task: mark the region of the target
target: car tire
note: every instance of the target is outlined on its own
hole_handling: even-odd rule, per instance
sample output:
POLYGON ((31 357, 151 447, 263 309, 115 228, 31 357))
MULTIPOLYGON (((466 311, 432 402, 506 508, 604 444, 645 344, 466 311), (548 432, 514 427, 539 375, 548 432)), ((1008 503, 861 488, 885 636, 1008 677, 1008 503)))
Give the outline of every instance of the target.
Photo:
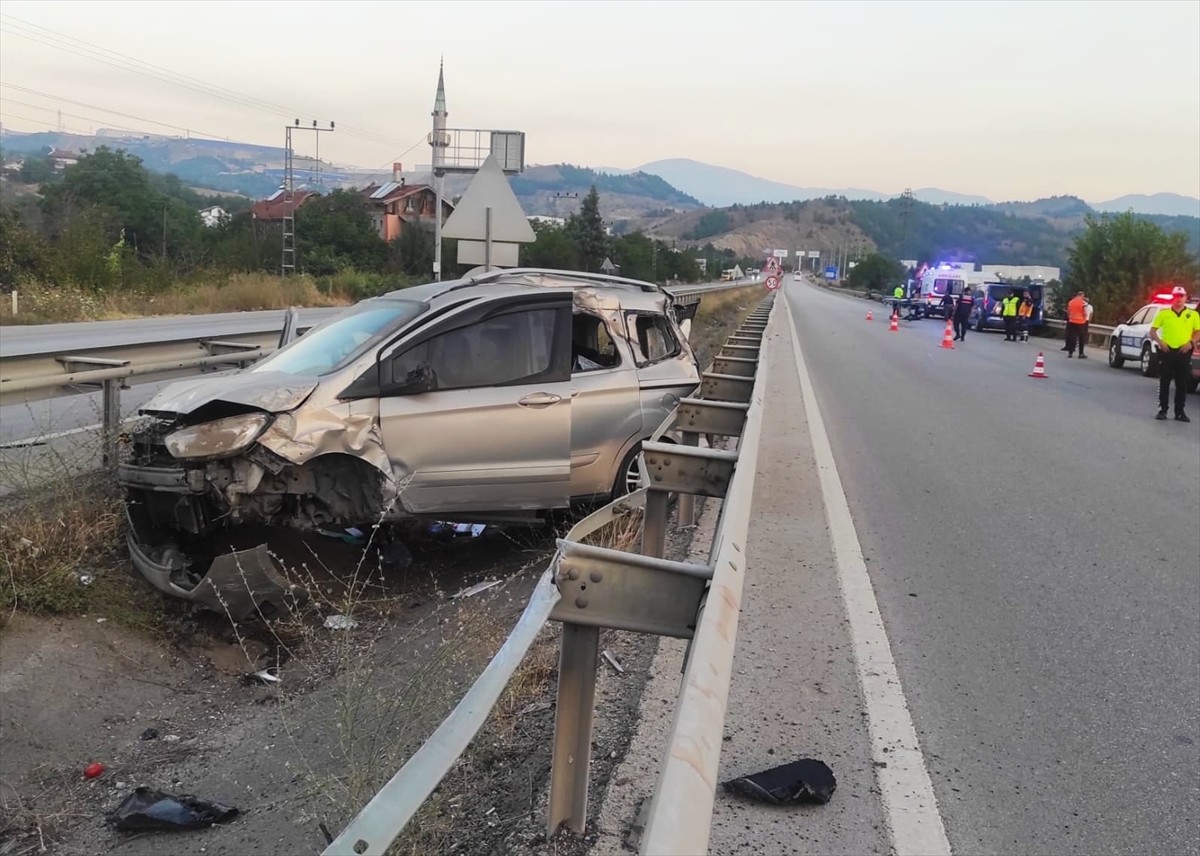
POLYGON ((1125 362, 1125 359, 1121 352, 1119 340, 1117 337, 1111 337, 1108 352, 1108 363, 1110 367, 1117 369, 1122 368, 1125 362))
POLYGON ((1146 377, 1157 377, 1158 373, 1158 360, 1150 345, 1148 343, 1143 346, 1140 358, 1141 374, 1146 377))
MULTIPOLYGON (((610 501, 618 499, 631 493, 639 487, 639 473, 637 469, 637 463, 642 450, 642 443, 638 442, 626 455, 618 472, 610 497, 610 501)), ((664 443, 675 443, 672 438, 664 436, 658 441, 664 443)))

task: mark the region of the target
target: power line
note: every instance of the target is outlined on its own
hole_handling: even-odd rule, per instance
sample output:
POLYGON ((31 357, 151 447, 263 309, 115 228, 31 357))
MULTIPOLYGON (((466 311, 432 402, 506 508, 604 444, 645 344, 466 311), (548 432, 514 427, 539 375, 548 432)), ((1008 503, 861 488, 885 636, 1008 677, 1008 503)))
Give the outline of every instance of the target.
POLYGON ((207 133, 143 117, 125 113, 96 105, 71 99, 34 89, 4 82, 0 82, 0 87, 12 89, 56 101, 75 105, 109 114, 185 132, 189 135, 209 137, 219 140, 227 140, 228 136, 207 133))
MULTIPOLYGON (((117 130, 127 131, 131 133, 140 134, 145 132, 139 130, 114 124, 106 120, 102 120, 92 117, 66 112, 59 110, 58 112, 61 116, 65 116, 99 124, 108 125, 117 130)), ((39 110, 43 110, 54 112, 55 108, 46 107, 10 98, 5 100, 6 102, 39 110)))
MULTIPOLYGON (((43 120, 12 113, 0 107, 0 116, 31 122, 41 125, 46 125, 49 129, 57 130, 57 123, 48 122, 43 120)), ((63 132, 70 133, 82 133, 80 129, 63 128, 63 132)))
MULTIPOLYGON (((167 83, 196 91, 215 98, 254 109, 267 111, 286 117, 310 114, 314 111, 298 110, 234 91, 85 41, 9 15, 0 15, 0 22, 7 26, 13 35, 50 47, 167 83)), ((343 125, 341 129, 350 134, 379 144, 395 144, 395 139, 364 129, 343 125)))

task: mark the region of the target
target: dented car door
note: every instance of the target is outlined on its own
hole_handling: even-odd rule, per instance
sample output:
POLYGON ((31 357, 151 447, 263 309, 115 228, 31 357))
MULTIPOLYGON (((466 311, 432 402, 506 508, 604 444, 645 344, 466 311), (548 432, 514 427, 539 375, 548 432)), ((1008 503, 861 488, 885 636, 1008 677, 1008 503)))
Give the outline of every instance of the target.
POLYGON ((379 362, 380 430, 400 491, 399 502, 414 514, 539 510, 566 506, 569 492, 571 423, 571 293, 549 292, 544 294, 488 300, 382 350, 379 362))

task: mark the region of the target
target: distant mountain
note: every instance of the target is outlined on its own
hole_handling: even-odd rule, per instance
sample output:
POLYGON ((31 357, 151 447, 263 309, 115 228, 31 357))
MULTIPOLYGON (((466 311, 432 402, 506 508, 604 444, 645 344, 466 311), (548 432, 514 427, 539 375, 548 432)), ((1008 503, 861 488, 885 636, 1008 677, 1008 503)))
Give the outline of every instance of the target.
POLYGON ((1130 210, 1138 214, 1157 214, 1173 216, 1185 216, 1196 217, 1200 216, 1200 199, 1173 193, 1164 192, 1147 195, 1143 194, 1126 195, 1106 202, 1093 203, 1092 207, 1098 211, 1105 212, 1119 213, 1130 210))
MULTIPOLYGON (((851 199, 884 201, 896 195, 860 188, 801 187, 761 178, 741 171, 687 159, 667 159, 644 164, 638 170, 660 176, 676 187, 711 206, 720 207, 736 204, 755 204, 761 202, 784 202, 842 196, 851 199)), ((970 205, 991 203, 986 197, 962 194, 931 187, 916 189, 913 194, 917 200, 934 204, 970 205)))

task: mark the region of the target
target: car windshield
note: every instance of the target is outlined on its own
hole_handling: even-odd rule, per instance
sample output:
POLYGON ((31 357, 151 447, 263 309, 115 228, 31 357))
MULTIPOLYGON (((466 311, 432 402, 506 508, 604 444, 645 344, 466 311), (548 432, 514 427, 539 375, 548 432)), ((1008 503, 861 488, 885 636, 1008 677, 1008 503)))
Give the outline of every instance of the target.
POLYGON ((374 340, 414 319, 428 309, 428 305, 420 302, 388 299, 368 301, 348 312, 315 327, 288 345, 256 364, 250 371, 278 371, 298 375, 318 375, 326 373, 337 367, 348 358, 355 355, 374 340))

